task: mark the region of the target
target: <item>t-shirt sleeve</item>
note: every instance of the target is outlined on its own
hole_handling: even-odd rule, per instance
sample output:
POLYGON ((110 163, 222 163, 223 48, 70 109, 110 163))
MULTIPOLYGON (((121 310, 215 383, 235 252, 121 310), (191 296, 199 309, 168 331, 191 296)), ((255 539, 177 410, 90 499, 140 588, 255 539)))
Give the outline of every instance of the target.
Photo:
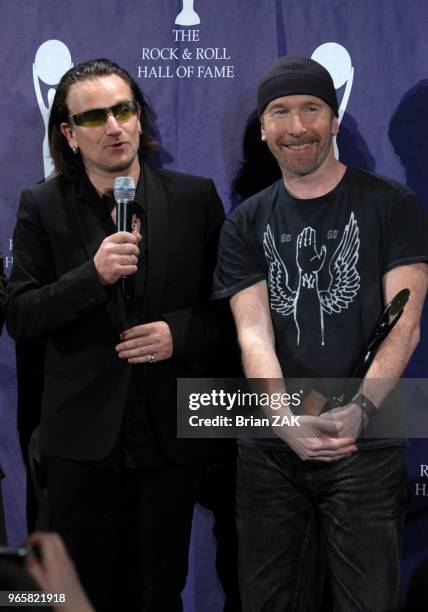
POLYGON ((389 223, 387 238, 386 252, 384 264, 384 273, 398 266, 407 265, 419 262, 428 262, 428 222, 427 215, 417 199, 415 193, 408 192, 397 198, 396 205, 393 210, 389 223))
POLYGON ((229 297, 242 290, 256 283, 265 278, 265 271, 250 236, 244 237, 244 232, 240 229, 239 224, 236 219, 227 218, 223 226, 220 237, 217 264, 214 276, 214 280, 212 298, 217 299, 229 297))

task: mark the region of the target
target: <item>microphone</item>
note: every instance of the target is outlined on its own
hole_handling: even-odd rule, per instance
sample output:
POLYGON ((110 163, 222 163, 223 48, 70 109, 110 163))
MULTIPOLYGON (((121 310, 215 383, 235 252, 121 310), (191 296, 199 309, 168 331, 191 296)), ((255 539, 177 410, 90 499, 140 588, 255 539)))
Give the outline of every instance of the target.
MULTIPOLYGON (((134 179, 128 176, 116 177, 114 181, 114 196, 117 204, 116 211, 116 224, 118 232, 123 231, 132 232, 132 203, 134 200, 136 189, 134 179)), ((131 295, 129 281, 129 277, 122 277, 120 280, 120 285, 122 294, 125 299, 129 299, 131 295)))

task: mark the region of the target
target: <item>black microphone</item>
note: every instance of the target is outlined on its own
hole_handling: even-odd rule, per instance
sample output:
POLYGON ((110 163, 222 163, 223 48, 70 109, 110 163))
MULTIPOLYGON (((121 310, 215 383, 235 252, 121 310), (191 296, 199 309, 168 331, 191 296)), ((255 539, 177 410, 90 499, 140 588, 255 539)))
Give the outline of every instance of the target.
MULTIPOLYGON (((135 195, 135 183, 133 178, 128 176, 123 177, 117 177, 114 181, 114 196, 117 204, 116 211, 116 224, 118 232, 123 231, 132 232, 132 205, 135 195)), ((129 278, 123 276, 120 280, 120 285, 122 294, 125 299, 129 299, 131 295, 130 289, 129 278)))

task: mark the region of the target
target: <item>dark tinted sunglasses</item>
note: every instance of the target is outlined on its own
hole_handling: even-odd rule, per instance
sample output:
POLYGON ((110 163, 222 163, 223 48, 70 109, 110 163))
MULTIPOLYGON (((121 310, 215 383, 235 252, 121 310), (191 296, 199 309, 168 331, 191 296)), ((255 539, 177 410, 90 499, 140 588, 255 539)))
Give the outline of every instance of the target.
POLYGON ((111 113, 120 124, 128 120, 137 114, 139 106, 136 101, 125 101, 117 104, 111 107, 93 109, 76 114, 69 118, 69 122, 73 125, 85 127, 97 127, 103 125, 107 122, 109 116, 111 113))

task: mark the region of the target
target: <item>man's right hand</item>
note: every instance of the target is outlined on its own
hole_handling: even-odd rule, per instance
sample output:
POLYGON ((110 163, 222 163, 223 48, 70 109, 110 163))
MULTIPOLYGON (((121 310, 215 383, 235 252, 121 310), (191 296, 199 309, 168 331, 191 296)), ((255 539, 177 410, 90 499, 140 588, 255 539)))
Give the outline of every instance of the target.
POLYGON ((355 442, 355 438, 347 437, 336 437, 341 427, 341 423, 337 421, 336 422, 324 420, 318 417, 301 415, 299 419, 300 426, 284 426, 280 428, 275 428, 276 434, 287 443, 302 460, 312 460, 328 462, 335 461, 350 455, 357 450, 355 442))
POLYGON ((129 232, 122 231, 110 235, 104 239, 94 257, 94 262, 96 270, 102 284, 107 285, 113 284, 122 277, 126 276, 130 276, 136 273, 139 251, 138 244, 141 239, 141 234, 135 235, 129 232))

